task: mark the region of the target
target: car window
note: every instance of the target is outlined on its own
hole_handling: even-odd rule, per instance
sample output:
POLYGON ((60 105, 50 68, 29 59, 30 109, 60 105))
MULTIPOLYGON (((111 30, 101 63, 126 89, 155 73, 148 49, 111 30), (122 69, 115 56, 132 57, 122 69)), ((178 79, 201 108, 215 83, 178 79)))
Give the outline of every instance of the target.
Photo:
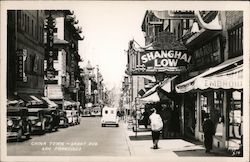
POLYGON ((105 114, 108 114, 108 111, 106 109, 105 114))

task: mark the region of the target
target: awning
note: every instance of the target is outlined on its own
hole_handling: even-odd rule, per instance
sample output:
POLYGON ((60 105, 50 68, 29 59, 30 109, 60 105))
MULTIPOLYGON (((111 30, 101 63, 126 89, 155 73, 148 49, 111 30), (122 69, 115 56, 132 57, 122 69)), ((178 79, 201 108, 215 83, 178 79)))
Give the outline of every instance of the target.
POLYGON ((143 98, 148 96, 155 92, 158 87, 159 87, 160 83, 157 84, 152 87, 152 88, 147 91, 146 92, 142 97, 143 98))
POLYGON ((44 99, 48 104, 50 108, 57 108, 58 106, 56 103, 50 100, 48 100, 50 99, 46 97, 42 97, 43 101, 44 99))
POLYGON ((173 76, 175 77, 168 78, 163 81, 163 82, 160 86, 160 88, 166 92, 170 93, 172 90, 172 84, 173 86, 172 81, 178 76, 173 76))
POLYGON ((206 71, 197 76, 177 85, 176 86, 176 92, 179 93, 183 93, 188 92, 192 90, 200 89, 202 90, 210 88, 215 89, 242 89, 243 87, 242 83, 243 75, 243 68, 242 64, 243 62, 243 58, 244 57, 240 56, 226 61, 219 65, 209 69, 206 71))
POLYGON ((145 102, 143 103, 148 103, 159 102, 160 100, 160 98, 157 91, 154 92, 148 96, 140 99, 140 101, 145 102))
POLYGON ((77 104, 77 102, 73 101, 64 100, 64 106, 76 106, 77 104))
POLYGON ((38 94, 25 94, 21 93, 23 94, 18 94, 18 95, 21 99, 25 101, 27 106, 30 105, 48 105, 42 98, 42 96, 38 94))

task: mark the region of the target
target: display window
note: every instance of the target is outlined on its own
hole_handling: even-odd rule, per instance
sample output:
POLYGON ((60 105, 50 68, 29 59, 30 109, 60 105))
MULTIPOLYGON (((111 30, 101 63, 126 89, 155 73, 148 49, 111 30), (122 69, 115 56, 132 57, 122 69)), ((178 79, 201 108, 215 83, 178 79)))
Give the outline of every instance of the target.
POLYGON ((233 138, 240 139, 242 134, 242 114, 243 110, 242 105, 242 92, 236 91, 234 91, 229 94, 230 98, 230 104, 228 108, 229 108, 229 138, 233 138))

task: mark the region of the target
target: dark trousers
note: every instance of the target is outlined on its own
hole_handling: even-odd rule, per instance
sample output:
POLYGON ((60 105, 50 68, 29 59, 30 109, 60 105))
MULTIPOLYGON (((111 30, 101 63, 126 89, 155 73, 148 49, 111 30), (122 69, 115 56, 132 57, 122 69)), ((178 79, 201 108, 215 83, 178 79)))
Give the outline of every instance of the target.
POLYGON ((160 135, 160 131, 152 131, 152 135, 153 143, 155 140, 159 140, 160 135))
POLYGON ((213 135, 208 134, 207 136, 205 133, 204 138, 205 138, 204 142, 206 150, 209 151, 212 149, 213 137, 213 135))

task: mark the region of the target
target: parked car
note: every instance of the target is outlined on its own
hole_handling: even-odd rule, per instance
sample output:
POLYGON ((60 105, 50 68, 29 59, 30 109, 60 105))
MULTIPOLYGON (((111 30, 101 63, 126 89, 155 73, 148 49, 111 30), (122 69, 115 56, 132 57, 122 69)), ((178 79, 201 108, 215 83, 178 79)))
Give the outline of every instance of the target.
POLYGON ((28 112, 27 108, 23 107, 15 106, 8 106, 7 109, 7 140, 12 139, 16 139, 17 141, 21 141, 23 138, 24 137, 27 139, 29 139, 31 134, 31 122, 28 118, 28 112))
POLYGON ((109 107, 105 106, 102 110, 102 114, 101 123, 102 127, 106 126, 107 125, 115 125, 117 128, 119 125, 119 120, 117 114, 117 108, 109 107))
POLYGON ((58 130, 60 119, 59 114, 57 110, 58 109, 47 108, 49 109, 45 109, 44 112, 44 117, 46 118, 45 125, 45 130, 48 130, 50 132, 54 131, 52 130, 56 131, 58 130))
POLYGON ((28 113, 29 117, 28 115, 29 120, 31 120, 32 128, 31 126, 32 130, 32 133, 36 133, 37 132, 43 134, 44 134, 46 130, 45 128, 45 124, 47 119, 46 120, 44 109, 47 109, 45 108, 28 108, 28 113))
POLYGON ((66 114, 66 116, 68 120, 69 125, 73 125, 80 124, 80 118, 79 114, 77 110, 74 106, 68 106, 65 108, 66 114))
POLYGON ((91 116, 101 116, 101 107, 99 106, 95 106, 97 107, 93 107, 91 111, 91 116))
POLYGON ((73 110, 73 123, 76 125, 80 124, 80 115, 76 109, 74 112, 73 110))
POLYGON ((65 128, 69 126, 68 120, 66 116, 66 111, 60 110, 58 110, 60 122, 59 123, 59 127, 64 127, 65 128))

